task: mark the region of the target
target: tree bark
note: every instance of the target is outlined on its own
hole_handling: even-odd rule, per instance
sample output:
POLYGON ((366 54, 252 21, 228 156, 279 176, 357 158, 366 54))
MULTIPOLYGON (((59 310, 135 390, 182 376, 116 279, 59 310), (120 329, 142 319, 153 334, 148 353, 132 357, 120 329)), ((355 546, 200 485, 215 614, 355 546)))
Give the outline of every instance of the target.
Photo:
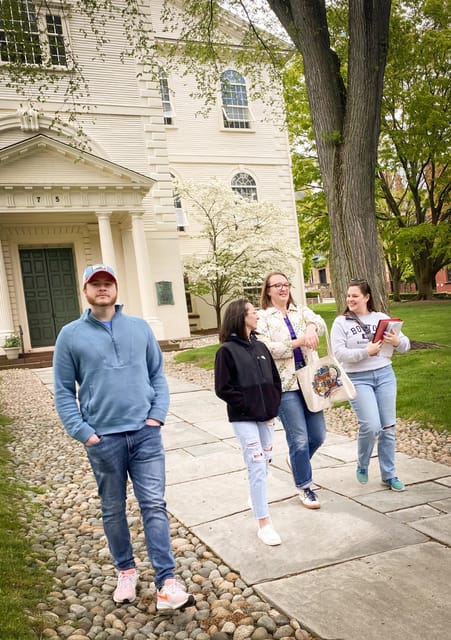
POLYGON ((431 266, 430 262, 420 259, 413 259, 412 261, 418 290, 417 295, 417 300, 433 300, 433 283, 435 279, 435 275, 436 271, 431 266))
POLYGON ((387 50, 391 0, 349 0, 349 25, 348 84, 346 93, 337 56, 331 48, 324 0, 267 0, 270 6, 303 56, 305 78, 320 166, 329 215, 331 238, 330 260, 333 289, 339 309, 344 306, 349 279, 364 278, 370 283, 376 308, 383 310, 388 308, 384 263, 376 226, 374 189, 383 82, 387 50))

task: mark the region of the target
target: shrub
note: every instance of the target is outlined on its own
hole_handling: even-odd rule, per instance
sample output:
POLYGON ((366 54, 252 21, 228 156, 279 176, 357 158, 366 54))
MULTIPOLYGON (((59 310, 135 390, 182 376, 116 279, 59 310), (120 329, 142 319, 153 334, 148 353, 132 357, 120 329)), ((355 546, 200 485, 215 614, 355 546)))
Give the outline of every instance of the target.
POLYGON ((11 334, 7 336, 6 336, 4 341, 4 345, 2 345, 6 348, 19 347, 21 346, 20 336, 16 334, 11 334))

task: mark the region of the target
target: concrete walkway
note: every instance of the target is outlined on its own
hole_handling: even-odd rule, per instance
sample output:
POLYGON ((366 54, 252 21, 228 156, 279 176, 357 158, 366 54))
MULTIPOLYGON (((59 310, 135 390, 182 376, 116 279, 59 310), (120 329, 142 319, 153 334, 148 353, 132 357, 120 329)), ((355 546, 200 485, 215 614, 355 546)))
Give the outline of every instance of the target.
MULTIPOLYGON (((299 620, 303 626, 323 640, 402 640, 418 638, 437 640, 451 636, 451 467, 397 453, 397 472, 408 486, 406 492, 396 493, 381 486, 376 458, 372 462, 368 485, 360 485, 355 481, 356 443, 345 437, 331 433, 313 460, 314 477, 322 507, 314 511, 302 507, 285 461, 288 449, 280 423, 275 434, 273 467, 268 486, 272 519, 283 541, 280 547, 267 547, 258 540, 254 521, 247 505, 248 491, 242 456, 225 413, 225 405, 211 391, 168 377, 171 394, 170 412, 163 432, 167 456, 167 501, 169 511, 206 544, 263 597, 284 613, 299 620)), ((52 389, 52 369, 41 369, 34 372, 52 389)))

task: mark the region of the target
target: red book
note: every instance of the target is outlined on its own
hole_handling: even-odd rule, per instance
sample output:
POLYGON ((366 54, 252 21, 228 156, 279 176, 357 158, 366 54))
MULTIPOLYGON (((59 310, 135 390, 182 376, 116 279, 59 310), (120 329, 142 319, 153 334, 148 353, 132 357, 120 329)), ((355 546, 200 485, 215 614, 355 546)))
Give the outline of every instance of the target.
POLYGON ((399 318, 386 318, 379 320, 372 342, 376 342, 382 340, 384 335, 387 330, 396 329, 398 334, 400 329, 401 328, 402 320, 399 318), (401 324, 393 324, 391 323, 401 323, 401 324))

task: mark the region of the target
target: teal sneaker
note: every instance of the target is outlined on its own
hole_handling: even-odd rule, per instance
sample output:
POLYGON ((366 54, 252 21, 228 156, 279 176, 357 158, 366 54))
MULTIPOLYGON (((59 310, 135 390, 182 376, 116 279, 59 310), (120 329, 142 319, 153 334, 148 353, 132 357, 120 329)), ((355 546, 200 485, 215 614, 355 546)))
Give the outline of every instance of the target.
POLYGON ((392 490, 395 491, 400 492, 405 490, 405 484, 396 477, 383 481, 383 484, 387 486, 392 490))
POLYGON ((368 470, 361 468, 357 468, 356 473, 356 477, 359 483, 366 484, 368 481, 368 470))

